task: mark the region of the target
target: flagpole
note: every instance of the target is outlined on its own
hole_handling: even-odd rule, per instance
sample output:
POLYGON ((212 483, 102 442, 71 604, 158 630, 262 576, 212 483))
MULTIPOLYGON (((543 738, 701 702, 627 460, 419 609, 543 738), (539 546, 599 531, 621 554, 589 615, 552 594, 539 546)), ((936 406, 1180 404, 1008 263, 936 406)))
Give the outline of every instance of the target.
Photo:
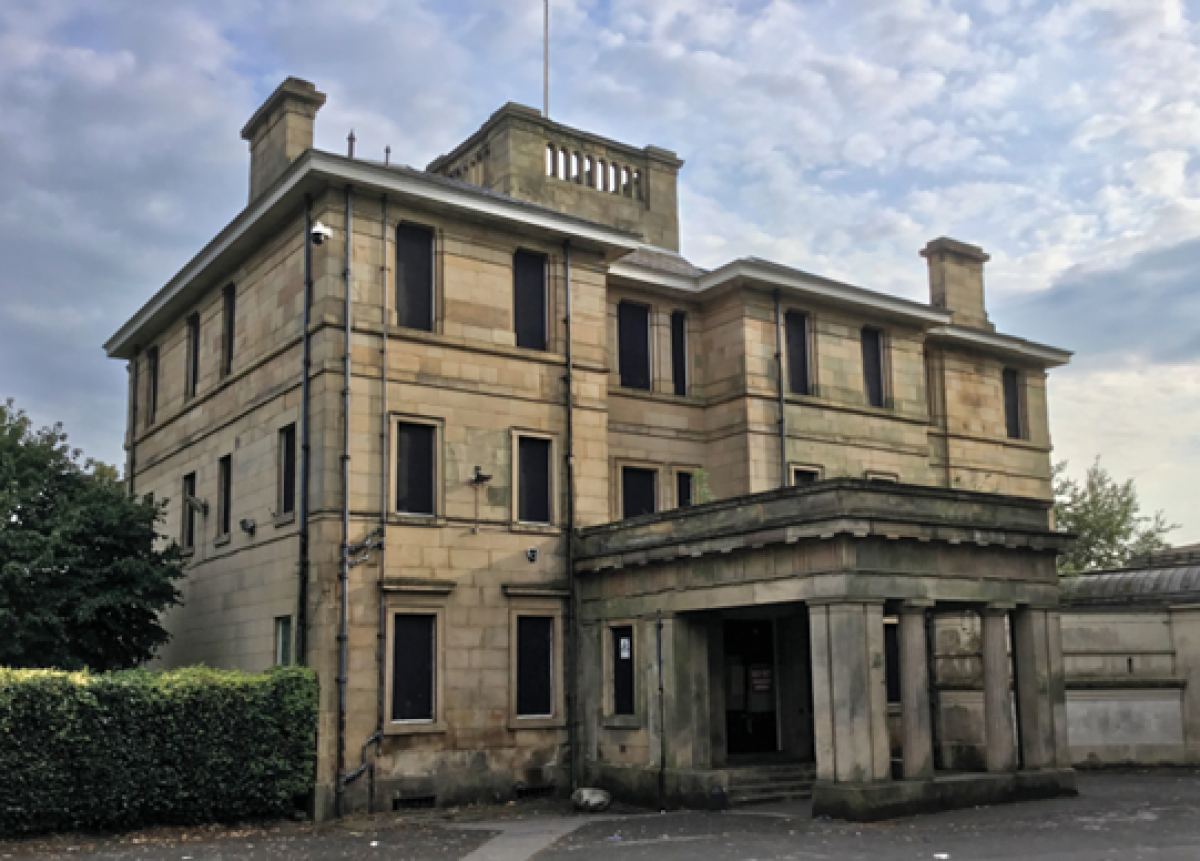
POLYGON ((549 119, 549 0, 544 0, 544 117, 549 119))

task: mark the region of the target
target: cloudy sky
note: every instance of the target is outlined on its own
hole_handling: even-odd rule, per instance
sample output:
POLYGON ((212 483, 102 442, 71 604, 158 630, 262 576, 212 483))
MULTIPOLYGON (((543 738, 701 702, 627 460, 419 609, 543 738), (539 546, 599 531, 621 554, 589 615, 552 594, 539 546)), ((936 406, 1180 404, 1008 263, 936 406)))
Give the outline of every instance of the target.
MULTIPOLYGON (((1200 106, 1200 8, 1171 0, 798 1, 768 0, 552 0, 552 117, 636 145, 652 143, 676 150, 687 162, 680 179, 684 253, 702 266, 752 254, 912 298, 927 299, 927 277, 917 249, 942 234, 982 245, 993 256, 987 271, 988 306, 999 329, 1075 350, 1075 361, 1052 375, 1051 404, 1056 454, 1078 474, 1097 454, 1116 476, 1135 478, 1145 504, 1181 524, 1176 543, 1200 536, 1200 319, 1200 106)), ((126 370, 103 356, 102 342, 245 204, 249 155, 238 131, 263 98, 289 73, 311 80, 330 96, 318 119, 317 146, 340 152, 352 127, 361 153, 420 166, 454 146, 506 100, 541 103, 541 0, 334 0, 330 2, 7 0, 0 5, 0 397, 14 397, 40 424, 60 421, 89 455, 120 463, 126 370)))

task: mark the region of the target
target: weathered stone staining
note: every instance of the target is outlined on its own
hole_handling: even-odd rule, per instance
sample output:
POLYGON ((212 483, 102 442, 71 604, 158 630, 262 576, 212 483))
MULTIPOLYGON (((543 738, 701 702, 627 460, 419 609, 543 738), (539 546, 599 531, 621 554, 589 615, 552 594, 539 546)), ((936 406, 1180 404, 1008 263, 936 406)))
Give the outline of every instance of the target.
POLYGON ((130 363, 129 472, 134 492, 168 500, 168 532, 192 540, 184 605, 170 613, 162 663, 266 668, 299 646, 322 680, 316 815, 330 816, 341 780, 346 809, 385 809, 516 798, 589 786, 648 805, 709 807, 813 790, 816 812, 858 818, 1072 791, 1055 557, 1067 539, 1052 530, 1046 372, 1070 354, 994 331, 984 307, 982 250, 944 237, 926 246, 932 303, 913 302, 750 257, 705 271, 680 256, 676 155, 656 147, 633 147, 549 121, 530 108, 506 104, 456 150, 420 170, 313 150, 313 118, 326 97, 306 82, 289 78, 245 126, 251 157, 250 204, 106 344, 108 353, 130 363), (342 597, 347 606, 345 731, 337 708, 342 597), (368 546, 340 583, 343 540, 368 546), (320 245, 305 243, 309 222, 330 228, 320 245), (212 513, 181 503, 184 487, 212 513), (307 527, 308 566, 301 567, 301 527, 307 527))

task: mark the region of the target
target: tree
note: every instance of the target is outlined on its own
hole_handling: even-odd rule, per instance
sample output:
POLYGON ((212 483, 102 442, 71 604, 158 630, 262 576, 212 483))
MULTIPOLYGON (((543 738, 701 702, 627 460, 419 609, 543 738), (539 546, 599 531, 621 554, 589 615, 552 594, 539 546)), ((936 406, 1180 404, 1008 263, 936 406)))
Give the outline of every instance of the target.
POLYGON ((155 531, 166 504, 129 498, 113 467, 89 460, 81 462, 82 452, 70 448, 61 425, 34 431, 28 418, 11 400, 0 406, 0 633, 0 667, 110 670, 131 667, 147 660, 169 637, 158 621, 159 612, 181 601, 173 582, 183 576, 183 560, 176 544, 164 544, 155 531))
POLYGON ((1165 536, 1179 526, 1168 523, 1160 510, 1152 516, 1142 516, 1137 491, 1131 478, 1121 484, 1111 476, 1096 457, 1081 483, 1066 476, 1067 462, 1060 462, 1053 467, 1054 508, 1056 528, 1079 536, 1074 547, 1058 559, 1059 575, 1066 576, 1093 570, 1122 567, 1134 556, 1169 548, 1165 536))

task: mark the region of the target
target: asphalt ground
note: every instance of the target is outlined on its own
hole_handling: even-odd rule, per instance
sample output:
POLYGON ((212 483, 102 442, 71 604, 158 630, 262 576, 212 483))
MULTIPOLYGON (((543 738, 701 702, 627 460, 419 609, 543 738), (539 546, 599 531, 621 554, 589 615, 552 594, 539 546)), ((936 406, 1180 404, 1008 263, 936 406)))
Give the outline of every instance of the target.
POLYGON ((597 861, 766 861, 799 859, 908 859, 1082 861, 1089 859, 1152 859, 1156 861, 1200 861, 1200 770, 1171 770, 1080 773, 1080 797, 973 809, 866 824, 813 820, 807 802, 753 806, 723 813, 677 812, 664 814, 621 811, 601 817, 567 816, 561 804, 456 810, 426 819, 385 816, 333 824, 267 823, 236 827, 214 826, 191 829, 159 829, 119 835, 63 835, 30 841, 0 842, 0 859, 112 859, 122 861, 225 861, 229 859, 379 859, 385 861, 597 861))

